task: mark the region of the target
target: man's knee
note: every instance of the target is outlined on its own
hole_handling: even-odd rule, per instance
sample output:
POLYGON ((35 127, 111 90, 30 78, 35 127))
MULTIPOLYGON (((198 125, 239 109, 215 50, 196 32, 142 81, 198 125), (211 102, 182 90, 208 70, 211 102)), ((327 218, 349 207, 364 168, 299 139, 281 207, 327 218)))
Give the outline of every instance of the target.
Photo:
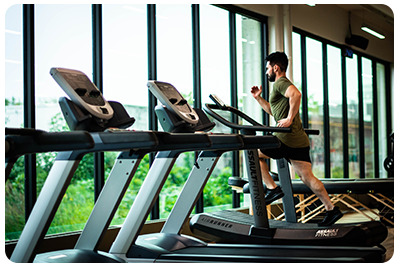
POLYGON ((262 159, 269 159, 269 157, 265 155, 265 154, 260 151, 262 150, 258 150, 259 159, 261 160, 262 159))

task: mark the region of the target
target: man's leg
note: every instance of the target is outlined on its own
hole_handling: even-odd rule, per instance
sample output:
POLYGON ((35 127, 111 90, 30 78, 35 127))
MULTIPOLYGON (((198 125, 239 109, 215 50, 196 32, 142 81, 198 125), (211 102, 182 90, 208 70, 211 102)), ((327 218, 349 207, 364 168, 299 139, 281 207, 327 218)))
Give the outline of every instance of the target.
POLYGON ((259 160, 262 178, 267 187, 267 191, 265 195, 265 200, 267 205, 271 204, 274 201, 283 197, 285 195, 284 194, 280 186, 277 186, 275 182, 271 176, 269 172, 269 167, 265 160, 269 158, 269 157, 264 154, 260 151, 259 152, 259 160))
POLYGON ((331 201, 329 196, 323 184, 319 179, 315 177, 312 171, 311 164, 310 162, 291 160, 291 163, 294 168, 295 172, 299 175, 300 179, 309 187, 324 205, 327 212, 325 217, 322 222, 319 223, 320 226, 327 226, 333 224, 343 216, 338 207, 335 207, 331 201))
POLYGON ((277 186, 275 182, 271 176, 269 172, 269 167, 265 159, 269 159, 269 157, 264 154, 259 150, 259 160, 262 177, 263 182, 264 182, 268 189, 275 189, 277 186))
POLYGON ((328 211, 333 209, 334 207, 333 203, 332 203, 328 194, 322 182, 316 177, 314 175, 312 171, 311 163, 304 161, 291 160, 291 163, 294 168, 295 171, 303 182, 308 186, 321 201, 324 205, 326 210, 328 211))

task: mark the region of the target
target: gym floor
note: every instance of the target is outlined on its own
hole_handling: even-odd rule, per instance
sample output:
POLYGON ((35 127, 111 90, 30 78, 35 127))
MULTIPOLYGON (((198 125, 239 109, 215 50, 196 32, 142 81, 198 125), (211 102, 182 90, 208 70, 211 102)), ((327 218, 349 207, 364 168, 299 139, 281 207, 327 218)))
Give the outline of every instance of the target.
MULTIPOLYGON (((386 262, 387 262, 393 257, 394 251, 394 227, 389 226, 391 227, 388 227, 388 236, 386 239, 382 244, 386 249, 387 250, 386 255, 386 262)), ((337 222, 339 223, 351 223, 365 221, 366 217, 356 212, 355 212, 349 211, 351 212, 346 212, 342 218, 337 222)), ((370 213, 367 211, 366 213, 373 218, 376 217, 374 214, 370 213)))

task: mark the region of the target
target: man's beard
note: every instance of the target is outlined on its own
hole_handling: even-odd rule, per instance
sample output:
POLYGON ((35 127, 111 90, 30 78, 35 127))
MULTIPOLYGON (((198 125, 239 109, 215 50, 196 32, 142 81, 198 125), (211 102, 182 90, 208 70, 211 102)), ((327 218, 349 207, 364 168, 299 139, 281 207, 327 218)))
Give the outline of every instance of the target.
POLYGON ((272 72, 272 74, 271 75, 267 74, 267 78, 270 82, 274 82, 276 79, 276 74, 272 72))

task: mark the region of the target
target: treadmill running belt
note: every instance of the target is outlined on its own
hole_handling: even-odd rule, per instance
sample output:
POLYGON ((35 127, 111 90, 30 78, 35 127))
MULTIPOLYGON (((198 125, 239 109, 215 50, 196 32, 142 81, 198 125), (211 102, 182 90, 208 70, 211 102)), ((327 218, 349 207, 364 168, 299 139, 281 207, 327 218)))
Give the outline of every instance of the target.
POLYGON ((253 228, 254 223, 253 216, 243 213, 230 210, 226 210, 207 214, 194 215, 190 222, 190 226, 193 233, 198 236, 205 238, 211 241, 229 243, 247 243, 262 244, 291 245, 311 245, 334 246, 373 246, 378 245, 385 240, 387 233, 387 229, 382 223, 374 221, 350 224, 337 224, 327 227, 318 227, 318 225, 313 223, 289 223, 284 221, 274 220, 269 220, 271 230, 253 228))

